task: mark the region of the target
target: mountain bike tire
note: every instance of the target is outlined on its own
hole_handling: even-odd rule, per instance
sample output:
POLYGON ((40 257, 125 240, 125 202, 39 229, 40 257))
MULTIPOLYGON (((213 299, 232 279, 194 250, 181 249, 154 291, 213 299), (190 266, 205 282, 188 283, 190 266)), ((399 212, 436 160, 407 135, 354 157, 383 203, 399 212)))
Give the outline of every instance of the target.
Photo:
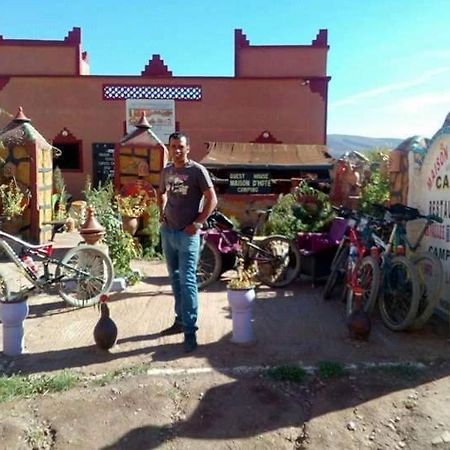
POLYGON ((383 282, 380 290, 379 307, 380 314, 383 322, 386 327, 394 331, 401 331, 407 329, 415 320, 420 300, 421 292, 417 271, 414 264, 410 260, 403 256, 395 256, 388 262, 389 266, 384 268, 383 277, 383 282))
POLYGON ((58 294, 68 303, 73 306, 80 307, 84 307, 93 305, 99 302, 101 295, 106 294, 110 289, 112 285, 114 274, 114 270, 111 260, 107 254, 100 249, 90 245, 80 245, 69 250, 62 259, 56 268, 55 277, 60 279, 58 287, 58 294))
POLYGON ((256 248, 254 258, 258 273, 258 278, 260 282, 271 287, 283 287, 288 285, 294 281, 298 276, 300 268, 300 254, 297 247, 293 241, 283 236, 276 235, 272 235, 258 243, 259 250, 256 248))
POLYGON ((410 258, 417 270, 419 278, 419 282, 421 287, 421 293, 417 315, 410 328, 413 329, 418 329, 422 328, 432 315, 436 306, 443 287, 444 274, 442 264, 438 257, 432 253, 428 252, 418 252, 410 258))
MULTIPOLYGON (((362 289, 362 307, 365 312, 370 315, 372 313, 378 297, 380 284, 380 269, 378 261, 371 256, 365 256, 360 262, 356 268, 359 280, 359 284, 362 289)), ((354 298, 354 290, 349 288, 347 291, 346 312, 348 317, 355 311, 354 298)))
POLYGON ((222 257, 218 249, 210 242, 207 239, 201 247, 197 269, 197 281, 198 289, 203 289, 218 280, 222 272, 222 257))
POLYGON ((327 279, 322 295, 324 300, 327 300, 331 298, 335 289, 340 282, 344 285, 344 274, 345 274, 349 248, 348 241, 344 240, 340 243, 332 261, 331 266, 330 273, 327 279))

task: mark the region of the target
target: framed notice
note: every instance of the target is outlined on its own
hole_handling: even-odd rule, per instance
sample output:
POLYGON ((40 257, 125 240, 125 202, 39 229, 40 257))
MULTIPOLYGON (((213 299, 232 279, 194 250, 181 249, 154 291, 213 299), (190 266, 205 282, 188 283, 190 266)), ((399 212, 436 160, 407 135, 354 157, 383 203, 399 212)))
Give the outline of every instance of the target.
POLYGON ((175 131, 175 101, 173 100, 130 99, 126 99, 126 115, 127 133, 134 131, 136 127, 135 126, 139 121, 144 111, 148 121, 153 131, 164 144, 168 142, 169 135, 175 131))
POLYGON ((114 150, 115 146, 114 143, 92 143, 93 157, 93 184, 96 188, 99 184, 104 185, 110 178, 112 181, 114 174, 114 150))
POLYGON ((235 194, 264 194, 271 193, 272 189, 271 177, 269 172, 241 171, 243 172, 229 172, 229 183, 227 192, 235 194))

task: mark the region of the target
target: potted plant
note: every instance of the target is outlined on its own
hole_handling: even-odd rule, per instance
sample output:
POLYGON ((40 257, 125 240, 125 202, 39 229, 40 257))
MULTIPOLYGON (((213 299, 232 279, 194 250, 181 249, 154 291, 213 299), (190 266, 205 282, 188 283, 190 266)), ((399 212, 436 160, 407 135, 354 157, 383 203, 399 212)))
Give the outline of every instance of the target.
POLYGON ((227 297, 231 308, 232 322, 232 342, 242 344, 254 342, 254 335, 252 323, 253 316, 252 311, 253 302, 255 298, 255 289, 256 283, 255 279, 256 273, 256 269, 253 264, 247 267, 243 263, 242 259, 238 258, 237 275, 230 280, 227 285, 227 297))
POLYGON ((118 206, 119 211, 122 217, 123 229, 128 232, 133 236, 136 232, 138 228, 139 223, 138 219, 142 216, 147 207, 147 203, 145 195, 140 194, 125 196, 119 194, 115 196, 118 206))
POLYGON ((28 200, 29 198, 18 185, 15 178, 13 176, 8 184, 4 184, 0 185, 1 216, 3 217, 2 229, 9 234, 17 234, 20 230, 22 223, 19 219, 28 205, 28 200))

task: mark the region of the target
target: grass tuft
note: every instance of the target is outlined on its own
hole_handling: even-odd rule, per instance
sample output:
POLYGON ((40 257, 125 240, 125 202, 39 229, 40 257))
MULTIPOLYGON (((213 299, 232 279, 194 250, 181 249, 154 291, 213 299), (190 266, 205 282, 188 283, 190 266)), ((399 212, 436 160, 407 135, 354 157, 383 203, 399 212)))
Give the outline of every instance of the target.
POLYGON ((324 379, 335 378, 341 377, 347 374, 347 372, 343 364, 338 362, 328 361, 323 361, 318 364, 318 373, 320 377, 324 379))
POLYGON ((298 383, 302 383, 305 379, 307 374, 306 370, 302 367, 297 365, 285 365, 281 366, 277 366, 267 370, 267 376, 272 379, 278 381, 288 381, 298 383))

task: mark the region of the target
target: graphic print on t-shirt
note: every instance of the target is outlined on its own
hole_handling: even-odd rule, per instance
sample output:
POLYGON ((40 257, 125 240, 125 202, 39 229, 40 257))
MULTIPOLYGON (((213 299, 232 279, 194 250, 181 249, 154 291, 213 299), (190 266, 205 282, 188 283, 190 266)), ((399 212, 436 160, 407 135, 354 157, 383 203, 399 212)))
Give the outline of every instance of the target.
POLYGON ((188 175, 180 174, 170 174, 167 180, 167 185, 166 190, 172 194, 182 196, 186 196, 188 191, 188 185, 185 183, 189 177, 188 175))

